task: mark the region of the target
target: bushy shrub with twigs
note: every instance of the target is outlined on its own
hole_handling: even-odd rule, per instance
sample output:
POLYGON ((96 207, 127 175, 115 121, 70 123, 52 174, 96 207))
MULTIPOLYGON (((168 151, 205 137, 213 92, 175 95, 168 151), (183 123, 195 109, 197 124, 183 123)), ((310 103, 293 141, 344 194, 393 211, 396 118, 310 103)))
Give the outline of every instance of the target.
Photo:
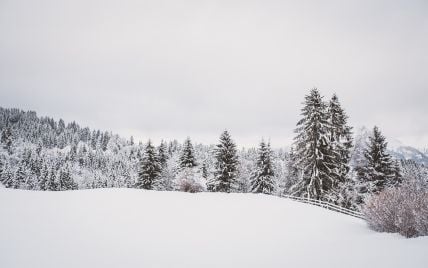
POLYGON ((428 235, 428 188, 423 184, 415 180, 411 180, 403 184, 399 187, 388 188, 378 194, 368 198, 363 208, 363 212, 370 227, 374 230, 381 232, 399 233, 404 236, 409 237, 414 237, 428 235))

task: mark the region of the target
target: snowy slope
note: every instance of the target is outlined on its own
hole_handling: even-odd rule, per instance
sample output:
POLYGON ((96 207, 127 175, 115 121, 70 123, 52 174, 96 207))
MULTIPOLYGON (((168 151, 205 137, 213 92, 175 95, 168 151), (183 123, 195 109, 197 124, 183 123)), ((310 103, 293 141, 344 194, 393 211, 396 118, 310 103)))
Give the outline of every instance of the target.
POLYGON ((212 267, 413 267, 428 267, 428 237, 406 239, 396 235, 376 233, 368 229, 364 221, 316 207, 270 196, 247 194, 227 194, 213 193, 191 194, 176 192, 156 192, 127 189, 94 190, 67 192, 36 192, 0 189, 0 267, 212 267))

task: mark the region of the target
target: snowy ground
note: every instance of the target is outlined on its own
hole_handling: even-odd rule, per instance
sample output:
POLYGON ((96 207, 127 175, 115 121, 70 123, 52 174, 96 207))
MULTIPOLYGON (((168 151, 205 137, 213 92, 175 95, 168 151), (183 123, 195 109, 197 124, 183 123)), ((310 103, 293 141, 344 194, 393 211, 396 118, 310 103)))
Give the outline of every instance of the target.
POLYGON ((270 196, 247 194, 227 194, 213 193, 191 194, 175 192, 156 192, 126 189, 94 190, 67 192, 33 192, 1 188, 0 196, 0 267, 92 267, 294 267, 389 267, 428 267, 428 237, 407 240, 397 235, 376 233, 368 229, 364 221, 316 207, 270 196))

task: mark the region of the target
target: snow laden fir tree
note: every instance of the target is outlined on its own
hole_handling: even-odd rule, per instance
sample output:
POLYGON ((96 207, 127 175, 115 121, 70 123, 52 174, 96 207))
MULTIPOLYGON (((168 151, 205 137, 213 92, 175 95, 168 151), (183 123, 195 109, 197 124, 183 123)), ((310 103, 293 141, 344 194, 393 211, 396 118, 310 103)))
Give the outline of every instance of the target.
POLYGON ((213 179, 208 183, 208 190, 215 192, 232 192, 234 187, 237 185, 237 176, 238 158, 237 153, 236 146, 231 137, 228 131, 224 131, 220 137, 220 141, 215 150, 215 170, 213 179))
POLYGON ((270 143, 266 143, 262 140, 259 147, 258 152, 258 156, 256 164, 256 168, 251 177, 251 192, 256 193, 272 194, 275 188, 274 179, 274 174, 272 164, 272 152, 270 147, 270 143))
POLYGON ((399 184, 401 180, 401 176, 399 171, 397 171, 397 167, 392 160, 390 155, 387 152, 387 143, 385 138, 381 133, 378 127, 374 127, 372 134, 369 138, 369 142, 364 152, 365 164, 356 168, 358 177, 358 189, 360 196, 358 203, 361 203, 364 196, 374 193, 379 193, 386 187, 390 187, 399 184))
POLYGON ((329 140, 336 159, 334 159, 337 165, 338 177, 337 185, 333 190, 333 196, 329 199, 342 206, 348 208, 355 208, 354 203, 355 196, 354 192, 355 184, 350 175, 351 168, 349 163, 351 159, 351 151, 353 147, 353 137, 352 128, 348 124, 348 117, 342 107, 336 94, 335 93, 329 102, 328 109, 329 125, 330 135, 329 140))
POLYGON ((337 96, 333 96, 328 105, 324 102, 322 97, 317 89, 312 89, 309 94, 305 97, 304 106, 302 110, 302 118, 297 124, 295 141, 293 147, 293 164, 296 168, 297 182, 290 191, 293 195, 337 203, 341 201, 340 189, 348 179, 350 152, 350 148, 352 148, 352 136, 351 129, 347 124, 347 117, 340 105, 337 96))
POLYGON ((176 175, 173 183, 176 190, 187 192, 198 192, 206 190, 206 182, 202 175, 202 173, 197 164, 193 146, 190 138, 187 138, 184 143, 179 160, 179 169, 176 175))
POLYGON ((144 149, 144 152, 140 164, 140 169, 138 175, 138 180, 136 183, 136 188, 145 189, 149 190, 154 189, 154 186, 158 183, 160 175, 161 169, 161 165, 158 158, 155 148, 152 144, 150 140, 149 140, 144 149))

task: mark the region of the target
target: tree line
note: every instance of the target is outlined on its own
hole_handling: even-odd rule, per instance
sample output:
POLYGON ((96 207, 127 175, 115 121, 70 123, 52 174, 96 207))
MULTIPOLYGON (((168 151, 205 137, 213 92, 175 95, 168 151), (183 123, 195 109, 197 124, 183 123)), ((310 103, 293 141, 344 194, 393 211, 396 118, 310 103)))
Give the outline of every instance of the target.
POLYGON ((354 141, 352 128, 348 123, 348 117, 335 94, 326 102, 318 89, 312 89, 305 97, 293 144, 289 150, 273 150, 269 141, 262 140, 257 148, 238 149, 229 132, 225 129, 216 145, 193 144, 189 137, 181 144, 176 141, 164 142, 156 147, 152 141, 135 143, 133 138, 125 139, 111 133, 82 128, 75 121, 66 125, 63 120, 56 121, 46 117, 38 118, 35 112, 24 112, 17 109, 0 109, 1 146, 0 155, 0 178, 3 185, 10 188, 51 191, 115 187, 124 187, 156 190, 198 192, 204 191, 219 192, 248 192, 281 195, 291 195, 327 201, 352 209, 359 209, 367 197, 380 192, 386 188, 398 186, 403 180, 403 171, 410 170, 420 173, 421 181, 426 181, 426 168, 411 161, 397 161, 387 153, 387 142, 378 127, 374 127, 369 139, 358 155, 354 141))

